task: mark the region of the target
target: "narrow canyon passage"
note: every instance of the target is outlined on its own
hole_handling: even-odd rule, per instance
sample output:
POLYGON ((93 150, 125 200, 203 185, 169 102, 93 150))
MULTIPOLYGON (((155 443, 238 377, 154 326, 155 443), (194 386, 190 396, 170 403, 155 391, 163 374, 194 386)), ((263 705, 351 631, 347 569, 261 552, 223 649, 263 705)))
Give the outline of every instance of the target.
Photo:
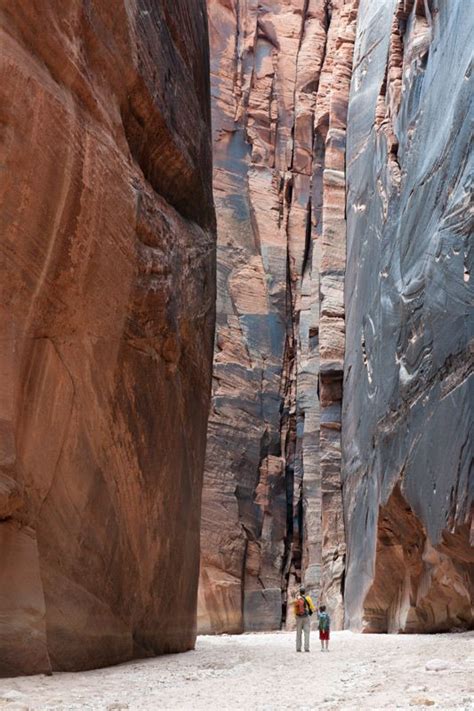
POLYGON ((0 706, 42 708, 34 694, 60 694, 70 681, 74 702, 88 704, 80 686, 109 680, 105 708, 146 708, 153 698, 165 707, 179 707, 183 669, 189 669, 183 705, 195 702, 193 681, 203 682, 202 706, 216 702, 230 681, 248 680, 258 708, 276 686, 283 708, 300 687, 301 675, 288 631, 295 625, 293 599, 301 584, 330 611, 335 651, 319 661, 301 654, 314 696, 329 709, 359 694, 362 707, 372 693, 381 704, 384 679, 409 704, 407 674, 420 673, 420 687, 431 688, 416 656, 449 658, 451 675, 431 676, 436 705, 462 703, 461 658, 472 658, 474 568, 472 402, 474 359, 472 319, 472 146, 474 26, 473 0, 115 0, 14 0, 0 13, 2 182, 0 260, 0 677, 79 672, 193 649, 199 633, 197 652, 88 674, 3 682, 20 696, 0 697, 0 706), (450 636, 362 636, 356 633, 454 633, 450 636), (211 638, 202 635, 279 631, 276 635, 211 638), (116 683, 130 699, 114 696, 116 683))
POLYGON ((473 370, 472 329, 469 322, 472 217, 468 208, 473 165, 470 149, 474 18, 470 0, 451 3, 423 0, 281 0, 273 2, 209 0, 214 175, 213 182, 217 221, 217 328, 203 495, 198 629, 205 634, 293 627, 291 600, 300 584, 329 607, 334 627, 371 631, 432 631, 472 627, 473 564, 472 533, 472 411, 469 384, 473 370))

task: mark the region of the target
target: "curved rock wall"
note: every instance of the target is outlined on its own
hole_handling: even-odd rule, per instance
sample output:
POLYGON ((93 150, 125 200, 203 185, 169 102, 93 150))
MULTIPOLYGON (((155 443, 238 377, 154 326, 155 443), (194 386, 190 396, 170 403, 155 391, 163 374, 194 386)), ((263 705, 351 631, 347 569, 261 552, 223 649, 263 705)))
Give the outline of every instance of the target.
POLYGON ((206 8, 203 1, 166 0, 108 3, 103 0, 42 3, 18 0, 2 10, 1 125, 4 145, 2 227, 0 457, 0 673, 6 675, 89 668, 156 653, 190 649, 194 643, 199 547, 199 511, 210 381, 214 319, 214 220, 211 190, 211 151, 206 8))
POLYGON ((468 316, 472 297, 472 215, 469 208, 472 185, 472 44, 474 17, 470 0, 456 2, 383 0, 379 3, 361 0, 348 119, 347 168, 347 247, 346 300, 347 347, 345 367, 343 429, 344 461, 343 475, 348 557, 345 595, 346 625, 368 631, 434 631, 472 626, 473 556, 471 525, 472 477, 472 322, 468 316))

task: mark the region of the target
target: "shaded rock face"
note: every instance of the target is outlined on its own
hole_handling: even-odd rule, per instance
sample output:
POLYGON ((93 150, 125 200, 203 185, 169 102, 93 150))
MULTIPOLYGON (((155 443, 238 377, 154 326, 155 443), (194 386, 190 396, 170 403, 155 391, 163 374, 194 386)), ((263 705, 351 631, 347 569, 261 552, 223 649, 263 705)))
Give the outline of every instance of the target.
POLYGON ((340 479, 340 432, 344 339, 345 187, 344 164, 345 130, 356 16, 356 2, 285 0, 278 2, 209 0, 214 158, 214 192, 218 224, 217 331, 203 498, 201 578, 197 624, 202 632, 228 632, 279 628, 286 620, 287 598, 304 577, 309 593, 322 590, 336 626, 343 624, 341 587, 345 549, 340 479))
POLYGON ((1 116, 5 161, 3 168, 0 426, 0 673, 4 675, 90 668, 162 652, 187 650, 194 644, 199 548, 199 513, 214 329, 214 221, 211 191, 211 153, 206 9, 202 1, 164 0, 110 3, 58 2, 41 3, 19 0, 3 10, 1 116))
POLYGON ((203 632, 273 629, 292 622, 286 602, 301 581, 328 605, 335 628, 344 623, 343 592, 347 626, 368 631, 426 631, 471 625, 472 551, 469 545, 470 526, 468 377, 472 369, 467 316, 471 269, 468 249, 469 137, 471 14, 468 0, 453 5, 429 0, 390 0, 354 2, 209 0, 214 154, 214 187, 218 221, 218 302, 214 379, 203 498, 201 579, 198 622, 203 632))
POLYGON ((348 119, 347 164, 347 242, 346 307, 347 341, 344 386, 343 442, 344 458, 343 477, 348 559, 345 594, 346 625, 368 631, 434 631, 472 626, 473 549, 470 545, 472 426, 472 352, 470 345, 469 303, 472 299, 469 200, 472 179, 471 128, 468 118, 472 100, 472 38, 474 29, 471 3, 371 1, 361 0, 348 119))

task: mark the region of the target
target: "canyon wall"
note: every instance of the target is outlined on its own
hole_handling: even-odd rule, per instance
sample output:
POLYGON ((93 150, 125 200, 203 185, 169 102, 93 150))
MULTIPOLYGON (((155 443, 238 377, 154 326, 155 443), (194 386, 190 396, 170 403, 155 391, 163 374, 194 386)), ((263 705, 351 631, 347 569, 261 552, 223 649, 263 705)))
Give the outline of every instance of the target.
POLYGON ((218 226, 218 297, 213 389, 203 495, 202 554, 198 623, 202 632, 232 632, 292 626, 287 602, 300 582, 327 604, 336 628, 345 625, 368 631, 427 631, 472 625, 472 549, 469 544, 471 504, 468 379, 472 367, 467 316, 470 284, 469 221, 469 155, 472 13, 468 0, 452 4, 432 0, 329 1, 323 0, 209 0, 215 196, 218 226))
POLYGON ((198 625, 201 632, 236 632, 244 630, 277 629, 292 618, 286 615, 287 600, 304 577, 309 592, 319 593, 321 585, 336 627, 343 624, 341 588, 345 550, 340 479, 340 432, 344 337, 343 277, 345 258, 345 189, 344 166, 345 127, 356 17, 356 2, 313 0, 283 0, 269 4, 255 0, 209 0, 214 158, 214 192, 218 224, 217 327, 212 398, 203 495, 201 580, 199 598, 198 625))
POLYGON ((2 172, 0 455, 0 675, 90 668, 157 653, 190 649, 194 643, 199 551, 199 514, 211 372, 215 291, 215 240, 211 185, 211 152, 207 23, 204 1, 144 0, 110 3, 17 0, 3 7, 2 18, 1 126, 4 160, 2 172))
POLYGON ((348 118, 347 161, 347 241, 346 304, 347 341, 344 386, 343 443, 344 459, 343 476, 348 558, 345 593, 346 624, 355 629, 381 632, 446 630, 473 626, 472 604, 474 560, 471 524, 472 479, 472 282, 472 208, 472 73, 474 18, 471 1, 411 0, 361 1, 348 118))

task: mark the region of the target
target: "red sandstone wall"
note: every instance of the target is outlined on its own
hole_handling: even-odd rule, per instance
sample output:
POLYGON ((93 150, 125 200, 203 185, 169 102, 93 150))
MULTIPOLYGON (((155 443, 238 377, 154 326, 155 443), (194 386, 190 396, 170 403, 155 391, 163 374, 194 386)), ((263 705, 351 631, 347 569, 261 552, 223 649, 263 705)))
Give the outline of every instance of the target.
POLYGON ((199 625, 206 632, 276 629, 291 622, 286 603, 300 580, 329 606, 334 625, 380 631, 430 631, 472 626, 472 420, 469 396, 473 365, 469 326, 471 256, 469 249, 469 114, 471 106, 472 16, 470 0, 450 4, 439 0, 279 1, 209 0, 214 157, 214 185, 218 226, 218 303, 213 389, 204 484, 199 625))
POLYGON ((218 223, 218 281, 217 330, 212 397, 203 498, 201 579, 199 617, 200 630, 213 632, 279 628, 284 621, 287 597, 303 577, 312 593, 325 595, 336 625, 342 625, 341 584, 345 551, 340 483, 340 409, 344 343, 343 277, 345 253, 345 222, 344 141, 357 3, 291 0, 270 3, 209 0, 214 151, 214 190, 218 223))
POLYGON ((0 674, 12 674, 83 669, 162 652, 186 650, 193 646, 199 549, 199 514, 214 327, 214 249, 206 10, 204 3, 170 0, 106 3, 17 0, 4 8, 2 18, 1 124, 4 159, 2 170, 0 465, 0 674))

